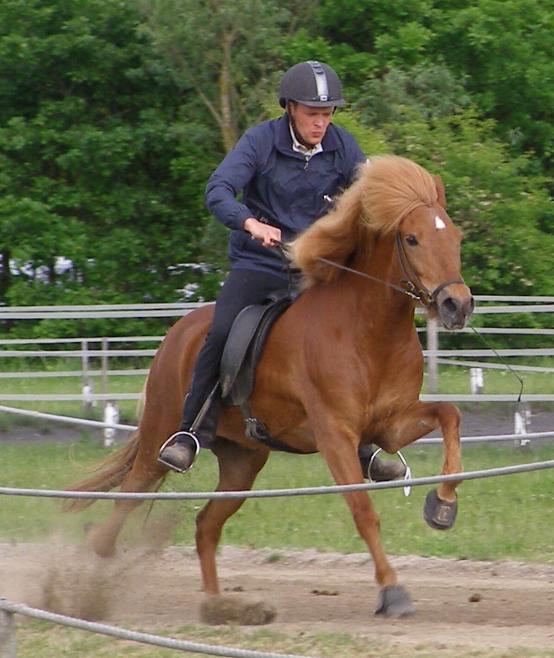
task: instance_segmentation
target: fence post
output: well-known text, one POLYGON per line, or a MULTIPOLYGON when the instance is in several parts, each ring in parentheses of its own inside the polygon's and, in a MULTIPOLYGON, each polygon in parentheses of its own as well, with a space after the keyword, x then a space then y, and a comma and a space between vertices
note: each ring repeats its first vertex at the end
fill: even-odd
POLYGON ((108 340, 104 337, 101 342, 102 357, 101 358, 101 390, 102 394, 107 395, 108 391, 108 340))
MULTIPOLYGON (((436 354, 428 354, 428 389, 430 393, 436 393, 438 389, 438 367, 436 354)), ((430 352, 434 352, 438 350, 438 326, 435 318, 427 317, 427 350, 430 352)))
POLYGON ((14 614, 0 609, 0 658, 16 658, 16 638, 14 614))
POLYGON ((89 368, 88 345, 88 339, 82 339, 81 344, 81 350, 82 354, 81 358, 82 366, 82 372, 83 386, 87 384, 89 380, 89 368))

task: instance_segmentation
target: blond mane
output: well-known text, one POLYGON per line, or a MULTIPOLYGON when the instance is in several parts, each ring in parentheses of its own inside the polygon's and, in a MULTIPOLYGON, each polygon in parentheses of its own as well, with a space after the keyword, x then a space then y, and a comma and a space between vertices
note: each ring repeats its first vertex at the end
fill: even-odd
POLYGON ((288 246, 295 265, 301 269, 307 285, 331 281, 340 274, 340 270, 321 262, 320 257, 342 264, 347 264, 360 248, 368 254, 375 234, 394 232, 404 217, 418 206, 425 205, 431 206, 438 201, 438 193, 434 178, 423 168, 410 160, 397 156, 388 155, 376 157, 359 167, 357 180, 337 198, 334 209, 315 223, 288 246))

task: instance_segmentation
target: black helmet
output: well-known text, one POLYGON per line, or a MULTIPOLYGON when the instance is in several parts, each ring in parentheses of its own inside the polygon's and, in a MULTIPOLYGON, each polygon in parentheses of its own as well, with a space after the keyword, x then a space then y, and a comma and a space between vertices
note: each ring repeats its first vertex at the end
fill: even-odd
POLYGON ((342 85, 335 71, 327 65, 316 61, 300 62, 288 69, 282 79, 279 90, 279 103, 285 109, 287 101, 296 101, 304 105, 312 107, 337 107, 344 106, 345 102, 342 96, 342 85))

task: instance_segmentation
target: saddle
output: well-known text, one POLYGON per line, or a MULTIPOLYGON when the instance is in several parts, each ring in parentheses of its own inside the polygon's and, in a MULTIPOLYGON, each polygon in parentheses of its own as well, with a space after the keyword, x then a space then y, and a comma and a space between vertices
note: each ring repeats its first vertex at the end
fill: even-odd
POLYGON ((252 415, 248 402, 254 390, 256 367, 261 356, 270 330, 275 322, 293 302, 296 297, 287 290, 279 290, 271 294, 265 304, 251 305, 243 309, 233 322, 222 356, 220 370, 221 401, 227 405, 240 407, 245 419, 245 432, 248 437, 261 442, 271 448, 288 452, 303 453, 270 436, 264 424, 252 415))

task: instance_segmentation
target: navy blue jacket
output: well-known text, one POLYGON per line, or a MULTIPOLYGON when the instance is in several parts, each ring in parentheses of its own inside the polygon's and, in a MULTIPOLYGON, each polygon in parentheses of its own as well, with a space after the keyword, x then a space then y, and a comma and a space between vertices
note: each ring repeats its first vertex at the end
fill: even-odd
POLYGON ((351 184, 355 177, 357 165, 367 159, 351 134, 330 123, 322 142, 323 151, 307 160, 304 155, 293 150, 288 118, 286 114, 277 119, 264 122, 248 130, 227 155, 209 179, 206 189, 206 204, 210 211, 231 230, 229 245, 229 256, 232 268, 264 271, 287 276, 277 250, 264 247, 243 229, 244 221, 251 216, 281 229, 283 242, 288 242, 329 210, 329 199, 351 184), (242 192, 241 200, 236 198, 242 192))

